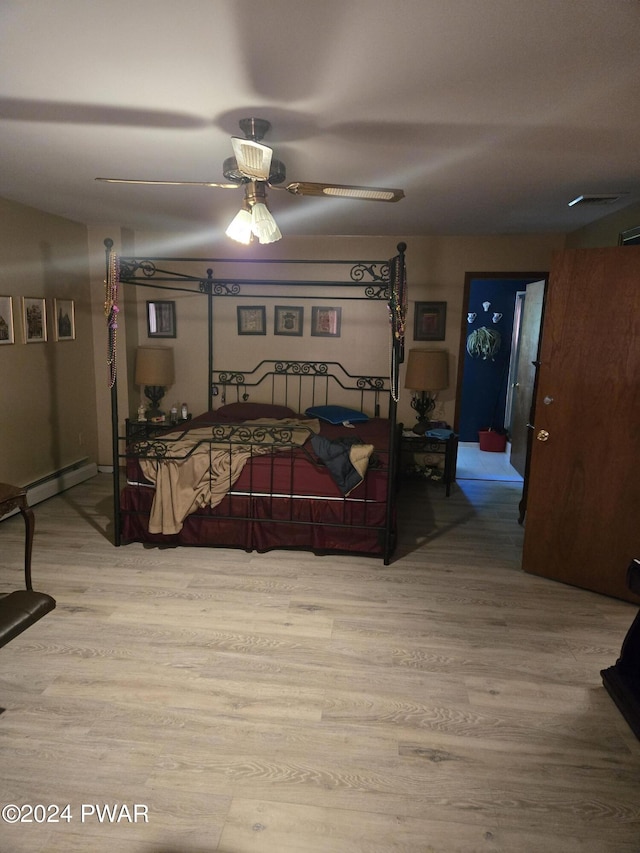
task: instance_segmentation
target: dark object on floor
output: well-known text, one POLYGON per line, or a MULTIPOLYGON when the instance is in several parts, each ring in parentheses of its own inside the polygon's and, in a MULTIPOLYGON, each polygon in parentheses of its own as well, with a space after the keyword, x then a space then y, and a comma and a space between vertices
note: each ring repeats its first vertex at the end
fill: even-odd
MULTIPOLYGON (((636 736, 640 739, 640 610, 634 620, 622 644, 620 656, 615 665, 601 671, 603 682, 605 687, 623 715, 636 736)), ((627 569, 627 586, 634 593, 640 596, 640 560, 634 558, 627 569)))
POLYGON ((31 556, 33 540, 34 522, 33 513, 27 502, 26 490, 8 484, 0 483, 0 517, 17 508, 21 513, 25 522, 25 589, 17 590, 0 597, 0 647, 5 645, 56 607, 56 601, 51 596, 33 590, 31 578, 31 556))

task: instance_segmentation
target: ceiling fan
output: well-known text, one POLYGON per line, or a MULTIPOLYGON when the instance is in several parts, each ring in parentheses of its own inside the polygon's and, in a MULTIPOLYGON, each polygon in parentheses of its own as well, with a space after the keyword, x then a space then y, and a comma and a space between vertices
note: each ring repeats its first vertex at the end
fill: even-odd
POLYGON ((239 125, 245 137, 231 137, 233 156, 223 161, 223 174, 229 183, 101 178, 94 179, 102 182, 156 185, 198 186, 228 189, 244 188, 244 197, 241 209, 226 230, 227 237, 248 245, 254 236, 262 243, 269 243, 281 239, 282 235, 266 204, 267 188, 287 191, 293 195, 338 197, 373 201, 396 202, 404 197, 404 190, 364 186, 308 182, 294 182, 281 186, 286 178, 286 168, 282 162, 274 158, 272 149, 261 142, 271 126, 267 120, 256 118, 240 119, 239 125))

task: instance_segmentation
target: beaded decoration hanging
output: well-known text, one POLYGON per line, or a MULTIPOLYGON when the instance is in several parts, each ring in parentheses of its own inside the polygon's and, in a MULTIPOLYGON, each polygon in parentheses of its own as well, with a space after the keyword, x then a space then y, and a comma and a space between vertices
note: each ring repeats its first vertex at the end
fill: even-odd
POLYGON ((408 303, 406 281, 406 271, 403 253, 392 259, 390 271, 391 291, 389 302, 389 316, 391 328, 390 363, 391 394, 394 401, 399 402, 399 366, 404 360, 404 345, 407 309, 408 303))
POLYGON ((117 304, 119 280, 119 264, 116 253, 112 250, 108 254, 107 275, 105 282, 105 296, 104 309, 107 320, 108 334, 108 350, 107 359, 109 379, 109 388, 113 388, 116 380, 116 359, 118 318, 119 308, 117 304))

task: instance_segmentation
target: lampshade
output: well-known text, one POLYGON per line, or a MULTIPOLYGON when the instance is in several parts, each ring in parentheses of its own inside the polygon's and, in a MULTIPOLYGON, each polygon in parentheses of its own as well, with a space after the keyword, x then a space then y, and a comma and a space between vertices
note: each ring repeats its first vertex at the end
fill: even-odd
POLYGON ((281 239, 282 235, 274 218, 267 207, 266 200, 266 190, 264 181, 252 180, 245 184, 245 196, 241 210, 236 215, 225 232, 228 237, 246 245, 251 241, 253 234, 261 244, 267 244, 281 239))
POLYGON ((243 207, 236 215, 226 230, 226 235, 236 241, 246 245, 250 244, 252 233, 252 221, 251 212, 243 207))
POLYGON ((140 386, 168 386, 174 384, 174 360, 172 348, 147 346, 137 348, 136 357, 135 383, 140 386))
POLYGON ((448 375, 448 352, 443 350, 427 350, 413 349, 409 351, 407 368, 405 380, 405 387, 413 390, 426 391, 436 391, 445 389, 449 386, 448 375))
POLYGON ((265 204, 261 202, 257 202, 252 206, 251 217, 251 226, 253 233, 257 236, 260 243, 263 244, 274 242, 281 239, 282 235, 273 217, 265 204))

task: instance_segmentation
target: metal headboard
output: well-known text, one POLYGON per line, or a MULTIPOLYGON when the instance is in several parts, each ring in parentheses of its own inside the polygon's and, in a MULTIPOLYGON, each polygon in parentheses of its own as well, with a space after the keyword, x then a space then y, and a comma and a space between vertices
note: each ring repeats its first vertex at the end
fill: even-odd
POLYGON ((279 360, 263 360, 252 370, 212 370, 212 397, 219 397, 219 405, 230 402, 250 401, 267 402, 284 405, 300 413, 310 406, 332 404, 348 405, 376 417, 380 416, 382 400, 390 400, 390 382, 387 376, 356 375, 349 373, 340 362, 279 360))

